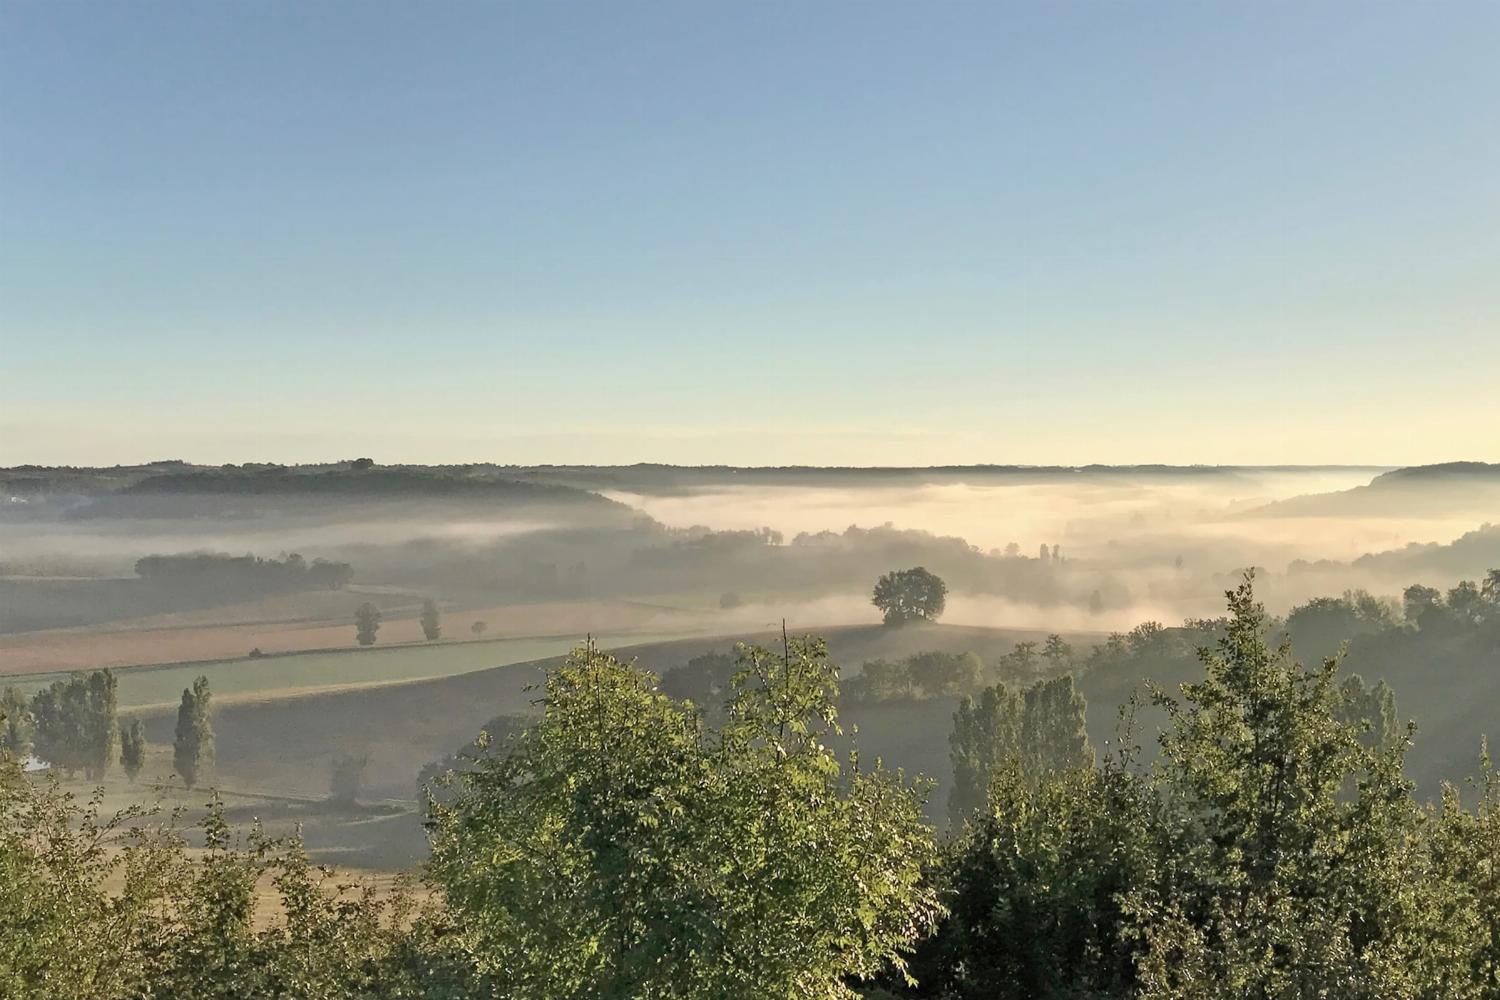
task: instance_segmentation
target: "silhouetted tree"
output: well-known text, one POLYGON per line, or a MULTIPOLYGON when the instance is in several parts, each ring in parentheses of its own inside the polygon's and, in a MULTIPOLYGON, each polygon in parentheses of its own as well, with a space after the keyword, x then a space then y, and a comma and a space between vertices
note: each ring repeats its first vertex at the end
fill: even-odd
POLYGON ((372 602, 365 602, 357 607, 355 614, 356 635, 359 645, 368 646, 375 644, 377 634, 384 616, 372 602))
POLYGON ((1018 767, 1024 703, 1021 695, 1002 683, 983 689, 977 699, 969 695, 962 699, 954 716, 949 742, 954 781, 950 791, 948 805, 950 820, 955 829, 985 805, 991 781, 997 770, 1008 765, 1018 767))
POLYGON ((1424 616, 1432 610, 1441 606, 1441 593, 1433 587, 1415 584, 1406 588, 1403 594, 1403 610, 1406 620, 1420 627, 1424 616))
POLYGON ((120 733, 120 752, 122 768, 128 779, 133 782, 143 767, 146 749, 146 738, 144 724, 139 718, 133 720, 129 726, 122 729, 120 733))
POLYGON ((425 638, 429 641, 434 641, 441 637, 441 622, 439 608, 435 601, 430 598, 425 600, 419 621, 425 638))
POLYGON ((945 607, 947 588, 942 580, 922 567, 886 573, 878 580, 871 601, 883 613, 885 625, 895 625, 917 620, 935 621, 942 613, 945 607))
POLYGON ((1025 692, 1022 721, 1021 748, 1023 772, 1028 781, 1036 782, 1055 772, 1092 767, 1095 757, 1088 743, 1086 728, 1086 703, 1070 674, 1038 682, 1025 692))
POLYGON ((211 694, 206 676, 200 676, 183 692, 175 728, 174 751, 174 769, 189 789, 195 787, 201 778, 212 766, 215 754, 215 744, 211 718, 211 694))
POLYGON ((470 629, 472 634, 477 637, 482 636, 485 632, 487 628, 487 622, 480 620, 476 620, 471 624, 470 629))
POLYGON ((334 761, 330 777, 330 801, 338 805, 346 807, 355 805, 363 785, 364 775, 368 761, 368 756, 343 755, 334 761))
POLYGON ((24 695, 15 687, 6 687, 0 699, 0 751, 8 752, 16 759, 24 758, 30 754, 34 735, 34 723, 30 705, 24 695))

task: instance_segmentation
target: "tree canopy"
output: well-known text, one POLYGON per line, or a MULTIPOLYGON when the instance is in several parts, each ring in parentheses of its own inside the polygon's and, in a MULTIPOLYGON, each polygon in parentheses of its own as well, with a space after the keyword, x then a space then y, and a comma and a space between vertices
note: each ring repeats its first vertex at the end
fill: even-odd
POLYGON ((885 623, 889 625, 901 624, 917 620, 936 621, 945 610, 947 585, 938 577, 921 566, 887 573, 878 580, 872 595, 872 603, 882 612, 885 623))
POLYGON ((462 791, 451 806, 435 806, 432 871, 476 941, 484 972, 502 981, 510 995, 534 997, 844 997, 849 977, 869 977, 894 962, 933 921, 939 907, 922 873, 934 859, 931 832, 920 820, 921 793, 894 774, 841 761, 824 744, 836 728, 837 675, 820 640, 789 640, 781 653, 743 647, 724 727, 706 730, 699 716, 660 692, 652 676, 587 645, 548 678, 541 721, 461 777, 462 791))

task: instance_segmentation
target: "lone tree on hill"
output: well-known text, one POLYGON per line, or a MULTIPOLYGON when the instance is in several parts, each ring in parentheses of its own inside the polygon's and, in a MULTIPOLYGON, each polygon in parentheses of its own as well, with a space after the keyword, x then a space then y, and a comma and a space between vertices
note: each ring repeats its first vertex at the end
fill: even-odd
POLYGON ((922 567, 890 572, 881 577, 874 588, 872 603, 883 612, 885 625, 897 625, 916 620, 935 621, 944 612, 947 587, 941 579, 922 567))
POLYGON ((364 602, 356 609, 355 618, 357 641, 362 646, 369 646, 375 643, 377 634, 383 619, 380 611, 372 602, 364 602))
POLYGON ((420 624, 427 641, 434 641, 440 638, 441 632, 441 622, 439 610, 435 601, 429 598, 424 603, 420 618, 420 624))
POLYGON ((136 719, 131 722, 130 726, 121 730, 120 737, 121 765, 128 779, 133 782, 143 767, 146 744, 145 730, 142 720, 136 719))
POLYGON ((174 746, 174 768, 189 789, 193 788, 204 773, 211 767, 214 760, 214 736, 210 717, 211 697, 207 677, 199 676, 190 688, 184 689, 176 723, 174 746))
POLYGON ((483 635, 487 628, 487 623, 481 620, 472 623, 470 627, 471 633, 477 637, 483 635))

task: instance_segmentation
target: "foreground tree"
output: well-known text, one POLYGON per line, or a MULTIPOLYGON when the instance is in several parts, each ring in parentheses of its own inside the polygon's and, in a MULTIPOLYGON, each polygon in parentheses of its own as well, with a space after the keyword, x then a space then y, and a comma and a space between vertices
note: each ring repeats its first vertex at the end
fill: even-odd
POLYGON ((369 646, 375 643, 377 634, 383 619, 382 613, 372 602, 363 602, 357 608, 355 614, 356 636, 358 644, 362 646, 369 646))
POLYGON ((1116 762, 1055 773, 1042 782, 1027 782, 1014 759, 992 775, 987 802, 967 817, 970 827, 950 846, 943 877, 950 914, 935 937, 922 946, 912 964, 923 996, 980 1000, 1070 1000, 1136 997, 1137 932, 1121 908, 1124 895, 1150 880, 1159 863, 1160 835, 1159 804, 1150 785, 1116 762))
POLYGON ((211 717, 211 694, 206 676, 199 676, 191 687, 183 691, 175 728, 174 751, 174 769, 189 789, 195 787, 214 762, 215 743, 211 717))
POLYGON ((1247 581, 1229 595, 1230 621, 1217 649, 1204 651, 1204 680, 1184 686, 1180 699, 1160 690, 1154 698, 1170 719, 1161 736, 1160 789, 1181 811, 1181 827, 1193 845, 1175 856, 1169 882, 1136 888, 1126 902, 1145 947, 1139 963, 1143 998, 1315 997, 1364 998, 1473 996, 1467 976, 1453 972, 1476 944, 1469 930, 1442 917, 1450 889, 1433 876, 1421 842, 1421 815, 1402 772, 1407 736, 1388 743, 1363 739, 1367 727, 1346 720, 1335 659, 1308 670, 1293 660, 1288 643, 1272 648, 1265 639, 1270 623, 1247 581))
POLYGON ((930 832, 920 819, 921 795, 894 774, 842 764, 825 743, 836 730, 836 674, 820 641, 790 641, 780 655, 746 647, 722 731, 705 730, 700 715, 660 693, 652 676, 586 645, 547 678, 543 718, 502 752, 483 756, 459 779, 460 793, 450 806, 434 805, 432 874, 475 939, 483 973, 496 977, 502 994, 541 999, 570 997, 853 997, 845 982, 903 962, 903 951, 931 925, 939 907, 921 875, 934 858, 930 832))
MULTIPOLYGON (((1114 998, 1138 1000, 1374 1000, 1395 997, 1470 1000, 1495 996, 1500 980, 1500 838, 1500 787, 1488 776, 1475 813, 1450 789, 1438 811, 1418 806, 1401 771, 1410 733, 1389 731, 1394 705, 1388 691, 1338 679, 1334 659, 1308 670, 1293 660, 1289 644, 1268 644, 1269 621, 1247 582, 1228 596, 1231 616, 1211 629, 1217 645, 1200 650, 1203 678, 1174 692, 1154 689, 1151 701, 1167 715, 1158 762, 1140 765, 1131 728, 1101 768, 1081 763, 1033 780, 1024 773, 1024 761, 991 767, 987 802, 952 848, 942 876, 952 915, 914 963, 925 996, 972 1000, 1114 998)), ((955 754, 974 743, 955 725, 955 754)), ((970 731, 984 713, 968 708, 970 731)))
POLYGON ((921 566, 909 569, 894 571, 886 574, 879 579, 873 591, 872 602, 883 614, 885 625, 896 625, 918 620, 936 621, 945 609, 947 585, 938 577, 921 566))
POLYGON ((0 761, 0 936, 0 997, 22 1000, 120 1000, 126 998, 217 1000, 276 997, 294 1000, 444 1000, 495 995, 471 973, 461 934, 430 909, 421 912, 401 890, 378 899, 369 886, 349 885, 310 864, 299 841, 273 841, 255 832, 237 842, 216 801, 201 825, 202 850, 189 855, 180 832, 139 809, 106 818, 49 782, 28 780, 14 762, 0 761))
POLYGON ((438 606, 434 600, 430 598, 425 600, 419 621, 426 641, 434 641, 440 638, 441 632, 441 620, 438 606))

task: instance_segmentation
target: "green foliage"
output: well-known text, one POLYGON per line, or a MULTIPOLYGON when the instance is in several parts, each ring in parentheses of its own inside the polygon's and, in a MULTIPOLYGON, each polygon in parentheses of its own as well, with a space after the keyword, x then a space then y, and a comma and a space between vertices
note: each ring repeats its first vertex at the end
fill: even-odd
POLYGON ((217 800, 202 823, 203 852, 190 857, 178 832, 138 809, 101 819, 96 800, 81 807, 53 783, 31 783, 12 764, 0 764, 0 996, 17 1000, 157 1000, 240 1000, 251 997, 278 997, 287 1000, 450 1000, 487 995, 463 949, 463 937, 435 910, 418 911, 402 890, 379 900, 369 886, 336 882, 329 872, 310 865, 299 841, 272 841, 254 829, 242 843, 233 839, 217 800))
POLYGON ((899 662, 892 662, 881 659, 865 662, 860 675, 846 686, 845 695, 850 703, 866 703, 951 697, 977 691, 983 686, 986 671, 978 655, 972 652, 954 653, 934 650, 917 653, 899 662))
POLYGON ((1454 977, 1470 984, 1468 994, 1489 997, 1500 994, 1500 781, 1486 748, 1481 752, 1480 775, 1470 783, 1478 800, 1472 811, 1465 808, 1459 788, 1445 784, 1439 804, 1430 812, 1432 875, 1451 895, 1448 910, 1457 937, 1463 935, 1470 947, 1452 947, 1450 957, 1463 964, 1454 977))
MULTIPOLYGON (((426 641, 435 641, 441 637, 441 622, 439 608, 435 601, 430 598, 424 601, 423 608, 419 620, 426 641)), ((361 638, 361 644, 367 645, 371 643, 364 643, 361 638)), ((371 639, 373 643, 373 633, 371 639)))
POLYGON ((586 645, 547 678, 543 718, 502 753, 486 757, 460 779, 462 790, 452 806, 435 805, 432 872, 461 923, 474 936, 482 973, 494 977, 506 997, 850 997, 846 978, 870 976, 892 962, 932 923, 938 904, 921 877, 934 855, 929 831, 920 820, 921 794, 894 774, 843 765, 824 743, 836 730, 836 674, 820 641, 795 640, 779 655, 744 647, 724 727, 705 731, 699 715, 660 693, 652 676, 586 645))
POLYGON ((369 646, 375 643, 377 634, 383 619, 383 615, 373 603, 367 601, 360 604, 357 608, 355 614, 356 637, 360 646, 369 646))
POLYGON ((984 669, 980 658, 973 652, 949 653, 938 651, 929 651, 915 654, 906 661, 907 673, 926 697, 939 697, 959 695, 976 689, 982 684, 984 669))
POLYGON ((876 582, 871 601, 882 613, 886 625, 895 625, 919 620, 934 621, 941 616, 945 607, 947 588, 944 581, 921 566, 887 573, 876 582))
POLYGON ((130 725, 120 730, 120 753, 122 769, 129 780, 133 782, 143 768, 147 743, 143 721, 138 718, 133 720, 130 725))
POLYGON ((35 696, 31 705, 31 716, 35 725, 34 750, 37 755, 69 776, 81 770, 94 782, 103 777, 114 757, 117 743, 117 680, 108 669, 89 674, 74 673, 68 679, 55 681, 35 696))
POLYGON ((195 787, 214 762, 215 746, 211 715, 211 694, 206 676, 199 676, 190 688, 184 689, 178 712, 174 736, 174 770, 189 788, 195 787))
POLYGON ((1085 731, 1086 703, 1077 690, 1070 675, 1037 682, 1023 691, 1013 691, 1002 683, 983 690, 978 700, 967 696, 959 703, 949 741, 954 780, 949 799, 950 822, 956 828, 985 806, 991 783, 997 776, 1013 772, 1020 780, 1036 786, 1053 773, 1091 767, 1095 759, 1085 731))
POLYGON ((1368 746, 1355 726, 1341 720, 1335 661, 1307 671, 1292 659, 1288 644, 1272 649, 1265 640, 1269 624, 1247 581, 1229 595, 1231 616, 1226 637, 1204 656, 1205 678, 1182 688, 1181 701, 1159 690, 1154 698, 1171 719, 1161 736, 1160 792, 1180 809, 1184 849, 1169 856, 1171 867, 1166 883, 1141 885, 1127 896, 1127 907, 1144 949, 1139 966, 1143 997, 1338 997, 1455 996, 1444 968, 1443 887, 1430 877, 1419 839, 1420 812, 1401 773, 1407 738, 1388 746, 1368 746))
POLYGON ((1351 674, 1339 685, 1338 699, 1333 711, 1335 717, 1355 730, 1364 744, 1372 748, 1394 746, 1405 736, 1405 728, 1400 724, 1394 692, 1383 680, 1368 689, 1359 674, 1351 674))
POLYGON ((1071 674, 1035 683, 1025 691, 1020 744, 1022 769, 1028 780, 1037 781, 1049 773, 1089 767, 1094 763, 1094 753, 1088 742, 1086 727, 1086 701, 1078 691, 1071 674))
POLYGON ((676 700, 689 702, 703 714, 705 720, 716 724, 722 722, 726 712, 728 699, 733 690, 733 678, 739 669, 736 657, 725 652, 713 651, 692 658, 684 666, 665 671, 660 678, 660 691, 676 700))
POLYGON ((1159 807, 1148 784, 1115 761, 1098 770, 1088 766, 1059 772, 1040 782, 1027 782, 1013 762, 994 776, 988 806, 972 816, 966 835, 949 848, 944 868, 946 896, 951 913, 936 936, 921 948, 913 964, 923 995, 991 1000, 1133 996, 1137 948, 1122 910, 1122 895, 1151 878, 1159 848, 1159 807))
POLYGON ((1420 627, 1423 619, 1427 614, 1441 605, 1442 593, 1434 588, 1422 585, 1411 585, 1403 592, 1403 611, 1405 619, 1410 623, 1420 627))
MULTIPOLYGON (((1335 659, 1309 670, 1293 660, 1289 644, 1268 644, 1272 626, 1247 583, 1229 595, 1230 618, 1200 628, 1223 633, 1214 647, 1202 649, 1202 675, 1175 694, 1156 688, 1151 699, 1166 715, 1159 762, 1142 768, 1129 735, 1102 767, 1076 766, 1029 779, 1015 755, 991 770, 988 802, 949 851, 940 878, 952 913, 914 962, 925 996, 952 998, 1151 998, 1155 1000, 1229 1000, 1233 998, 1474 998, 1495 996, 1500 988, 1500 789, 1485 760, 1474 811, 1450 787, 1436 809, 1420 807, 1401 771, 1411 732, 1396 729, 1394 697, 1382 684, 1367 688, 1356 676, 1340 680, 1335 659)), ((1013 694, 1007 711, 968 703, 955 721, 955 769, 977 744, 986 718, 1016 718, 1013 694)), ((1162 637, 1141 632, 1138 650, 1162 637)), ((1130 644, 1121 636, 1117 655, 1130 655, 1130 644)))
POLYGON ((951 823, 957 828, 965 819, 984 807, 992 778, 999 769, 1019 768, 1024 697, 1001 683, 982 690, 977 700, 971 697, 962 699, 954 716, 954 726, 949 738, 953 777, 948 806, 951 823))
POLYGON ((1060 673, 1071 669, 1075 663, 1075 654, 1072 646, 1056 634, 1052 634, 1047 637, 1041 653, 1042 657, 1053 671, 1060 673))
POLYGON ((0 753, 7 752, 18 760, 26 757, 31 752, 35 728, 31 707, 22 693, 14 687, 6 687, 0 698, 0 753))
POLYGON ((1341 645, 1359 636, 1379 633, 1393 626, 1395 620, 1391 609, 1365 591, 1346 591, 1341 598, 1319 597, 1292 609, 1286 620, 1286 633, 1295 651, 1307 662, 1315 662, 1337 654, 1341 645))

